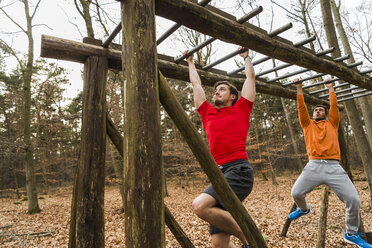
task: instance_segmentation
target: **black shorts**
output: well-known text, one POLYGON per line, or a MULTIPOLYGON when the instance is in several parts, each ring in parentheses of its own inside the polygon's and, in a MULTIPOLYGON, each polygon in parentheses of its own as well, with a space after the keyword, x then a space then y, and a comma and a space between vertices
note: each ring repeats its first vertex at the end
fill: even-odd
MULTIPOLYGON (((253 169, 247 160, 237 160, 232 162, 224 164, 220 166, 221 170, 223 173, 226 180, 239 199, 241 202, 251 193, 253 186, 254 178, 253 169)), ((219 198, 211 185, 202 192, 208 194, 215 198, 217 202, 216 206, 226 210, 225 206, 219 198)), ((210 226, 210 234, 215 234, 223 231, 211 225, 210 226)))

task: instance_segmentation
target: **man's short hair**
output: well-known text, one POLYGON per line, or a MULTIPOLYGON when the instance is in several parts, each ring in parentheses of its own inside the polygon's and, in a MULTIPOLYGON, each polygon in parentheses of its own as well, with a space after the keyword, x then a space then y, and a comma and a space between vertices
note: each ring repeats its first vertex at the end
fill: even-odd
POLYGON ((224 84, 228 86, 230 91, 230 94, 232 94, 236 96, 236 97, 232 103, 233 106, 239 98, 239 96, 237 88, 233 85, 231 84, 227 81, 219 81, 215 83, 213 87, 214 87, 215 90, 219 85, 220 85, 224 84))
POLYGON ((318 104, 320 105, 316 105, 314 109, 318 107, 321 107, 325 109, 325 113, 327 116, 328 112, 328 107, 326 105, 318 104))

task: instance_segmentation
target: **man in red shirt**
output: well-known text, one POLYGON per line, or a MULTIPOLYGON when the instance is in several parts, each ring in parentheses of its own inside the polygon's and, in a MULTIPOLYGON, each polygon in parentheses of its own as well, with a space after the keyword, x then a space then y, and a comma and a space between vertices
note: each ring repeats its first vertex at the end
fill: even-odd
MULTIPOLYGON (((190 80, 192 84, 194 92, 194 103, 202 119, 203 125, 206 132, 210 147, 211 153, 222 171, 227 181, 240 200, 242 201, 248 196, 252 189, 253 185, 253 170, 248 161, 245 148, 246 140, 250 122, 250 115, 255 97, 256 92, 255 87, 255 75, 252 63, 248 55, 248 50, 239 54, 244 58, 246 79, 241 90, 241 98, 239 98, 237 89, 227 81, 221 81, 216 83, 214 87, 215 91, 212 101, 216 107, 208 103, 198 74, 193 61, 193 55, 187 58, 190 80)), ((231 248, 235 247, 230 241, 230 235, 234 235, 242 241, 243 247, 249 247, 246 238, 238 225, 219 198, 211 185, 206 190, 194 199, 192 206, 196 215, 210 224, 210 230, 212 241, 212 247, 222 247, 231 248)))

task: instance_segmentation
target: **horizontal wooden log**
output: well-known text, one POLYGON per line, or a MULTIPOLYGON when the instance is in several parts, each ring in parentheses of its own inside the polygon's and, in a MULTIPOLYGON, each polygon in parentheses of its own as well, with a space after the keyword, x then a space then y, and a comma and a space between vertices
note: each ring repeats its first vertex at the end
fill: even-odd
MULTIPOLYGON (((121 61, 121 51, 114 49, 107 49, 100 46, 93 45, 50 36, 42 35, 41 48, 41 57, 52 58, 76 62, 80 63, 84 63, 87 57, 92 55, 101 56, 107 56, 110 69, 121 70, 122 66, 121 61)), ((182 64, 178 64, 162 59, 158 59, 158 67, 162 72, 165 77, 170 78, 187 81, 189 81, 188 67, 182 64)), ((257 79, 256 88, 257 92, 274 96, 277 96, 290 99, 296 99, 296 91, 289 88, 284 88, 273 83, 267 83, 264 81, 258 81, 257 79)), ((227 76, 226 73, 208 72, 201 70, 197 70, 201 78, 203 85, 209 86, 213 86, 215 82, 224 80, 232 82, 240 90, 244 82, 244 78, 232 77, 227 76)), ((324 104, 329 105, 329 101, 322 100, 310 95, 305 94, 305 101, 310 104, 324 104)), ((343 109, 341 105, 339 109, 343 109)))
POLYGON ((317 57, 315 54, 308 52, 301 48, 297 48, 282 41, 271 38, 246 26, 233 21, 198 5, 186 0, 156 0, 156 14, 162 17, 169 19, 185 26, 223 41, 239 45, 249 48, 258 52, 285 62, 298 65, 315 71, 336 76, 343 80, 364 88, 372 90, 372 79, 360 74, 357 70, 348 68, 342 63, 337 63, 327 59, 317 57))
POLYGON ((159 72, 159 94, 161 103, 169 115, 188 144, 203 170, 206 173, 212 184, 214 189, 228 210, 241 228, 251 247, 258 247, 263 248, 267 247, 259 230, 250 216, 236 195, 226 181, 222 173, 211 154, 207 145, 193 124, 172 92, 168 84, 160 71, 159 72))

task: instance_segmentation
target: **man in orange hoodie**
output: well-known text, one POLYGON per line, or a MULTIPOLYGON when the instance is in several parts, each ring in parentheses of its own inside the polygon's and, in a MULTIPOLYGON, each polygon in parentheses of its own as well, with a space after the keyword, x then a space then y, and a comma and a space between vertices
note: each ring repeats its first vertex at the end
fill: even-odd
MULTIPOLYGON (((329 117, 326 121, 327 113, 327 107, 322 105, 316 106, 313 112, 313 119, 310 119, 304 99, 302 85, 301 83, 297 83, 297 100, 300 124, 304 132, 306 148, 309 159, 300 176, 293 186, 291 194, 298 207, 288 216, 292 221, 304 215, 310 213, 310 208, 307 204, 305 198, 307 193, 311 192, 314 188, 322 184, 329 186, 342 202, 346 203, 346 229, 344 239, 347 243, 355 244, 359 247, 368 248, 372 248, 372 245, 368 244, 360 237, 361 235, 358 231, 360 219, 360 202, 358 194, 353 184, 344 170, 339 164, 340 156, 340 152, 338 140, 338 129, 340 118, 336 95, 332 83, 325 84, 329 91, 330 102, 329 117)), ((294 79, 295 84, 300 79, 294 79)))

